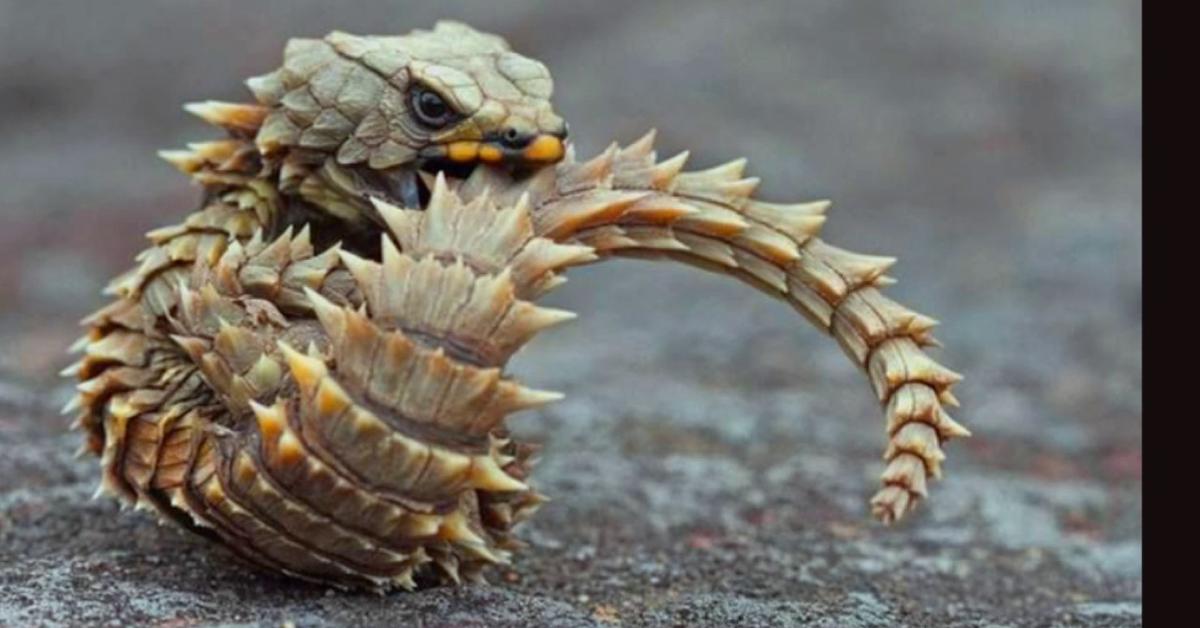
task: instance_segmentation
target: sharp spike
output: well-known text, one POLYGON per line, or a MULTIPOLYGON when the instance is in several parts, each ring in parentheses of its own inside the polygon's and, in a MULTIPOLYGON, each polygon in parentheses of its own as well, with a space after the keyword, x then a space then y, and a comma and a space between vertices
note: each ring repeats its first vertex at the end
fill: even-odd
MULTIPOLYGON (((420 212, 410 211, 376 198, 372 196, 371 201, 374 207, 386 224, 391 235, 398 241, 403 242, 406 236, 410 237, 414 232, 419 216, 414 215, 420 212)), ((382 237, 387 238, 386 233, 382 237)))
POLYGON ((650 180, 651 186, 657 189, 663 189, 670 184, 682 170, 691 153, 685 150, 671 158, 660 162, 654 165, 651 169, 650 180))
POLYGON ((329 374, 327 368, 322 361, 305 355, 297 351, 282 341, 278 341, 278 346, 283 355, 294 378, 306 397, 312 397, 320 381, 329 374))
POLYGON ((473 459, 473 463, 470 470, 468 482, 473 488, 490 491, 511 492, 528 490, 528 486, 522 482, 512 477, 502 470, 495 460, 487 456, 482 456, 473 459))
POLYGON ((336 340, 340 338, 343 332, 345 310, 336 305, 311 288, 305 287, 304 292, 309 301, 312 305, 313 309, 326 332, 332 339, 336 340))
POLYGON ((199 117, 213 125, 247 131, 254 131, 260 128, 270 109, 259 105, 222 102, 213 100, 200 102, 188 103, 184 105, 185 111, 199 117))
POLYGON ((948 414, 941 412, 937 425, 937 430, 939 434, 943 439, 960 438, 970 437, 972 434, 967 428, 951 418, 948 414))
POLYGON ((251 399, 248 403, 255 415, 259 432, 264 441, 273 442, 282 434, 286 420, 282 403, 278 399, 273 406, 265 406, 251 399))
POLYGON ((279 364, 264 352, 247 373, 245 378, 254 386, 256 395, 273 390, 278 386, 282 376, 282 371, 279 364))
POLYGON ((474 532, 468 525, 462 511, 456 511, 445 519, 439 534, 443 538, 463 547, 480 558, 492 563, 508 563, 507 553, 497 551, 493 551, 485 539, 474 532))
POLYGON ((566 188, 571 189, 599 185, 605 182, 611 175, 613 162, 619 152, 619 145, 614 142, 598 155, 583 163, 574 164, 563 172, 563 180, 567 183, 566 188))
POLYGON ((201 167, 202 161, 192 151, 186 150, 159 150, 156 154, 162 159, 166 161, 185 174, 193 174, 201 167))
POLYGON ((89 335, 84 335, 73 342, 68 349, 67 354, 73 354, 81 352, 86 349, 89 344, 91 343, 92 339, 89 335))
POLYGON ((313 256, 313 248, 311 240, 311 232, 309 223, 305 223, 298 234, 293 240, 291 244, 291 252, 293 260, 313 256))
POLYGON ((512 402, 512 406, 517 410, 527 409, 539 407, 564 399, 565 395, 561 392, 535 389, 527 387, 520 386, 515 392, 512 402))
POLYGON ((527 310, 522 322, 534 331, 539 331, 577 318, 577 314, 571 311, 561 309, 544 307, 534 306, 527 310))
POLYGON ((298 463, 305 458, 305 453, 299 440, 291 431, 286 431, 280 437, 277 446, 278 455, 281 462, 286 465, 290 466, 298 463))
POLYGON ((280 101, 284 93, 285 88, 279 76, 279 72, 272 72, 266 74, 248 78, 244 83, 251 91, 259 102, 266 105, 275 105, 280 101))
POLYGON ((448 209, 459 201, 456 196, 449 188, 443 171, 438 171, 430 195, 425 211, 429 212, 431 211, 435 212, 448 209))
POLYGON ((634 158, 647 156, 653 148, 657 133, 657 130, 652 128, 641 137, 630 144, 620 151, 619 158, 634 158))
POLYGON ((826 217, 823 213, 823 208, 813 209, 813 205, 822 205, 822 203, 815 203, 796 205, 785 205, 752 201, 745 206, 744 211, 747 215, 760 221, 787 234, 801 243, 818 234, 821 228, 826 221, 826 217))
POLYGON ((443 517, 433 514, 409 513, 406 517, 404 523, 404 529, 409 536, 414 537, 425 537, 437 534, 443 517))
POLYGON ((84 360, 78 360, 59 371, 59 376, 64 377, 77 377, 82 371, 84 364, 84 360))
POLYGON ((685 173, 683 176, 688 183, 697 182, 705 180, 714 181, 736 181, 742 178, 746 168, 748 161, 745 157, 729 161, 707 169, 685 173))
POLYGON ((459 510, 453 512, 442 520, 438 534, 444 539, 457 544, 484 544, 485 540, 471 529, 463 512, 459 510))
POLYGON ((405 568, 402 572, 394 576, 390 580, 390 582, 408 591, 413 591, 416 587, 416 583, 413 577, 411 568, 405 568))
POLYGON ((875 279, 872 283, 873 286, 880 287, 886 287, 894 285, 899 281, 893 277, 885 275, 881 275, 875 279))
POLYGON ((318 390, 315 401, 317 414, 328 419, 337 417, 354 404, 343 388, 332 378, 326 378, 322 382, 318 390))
POLYGON ((77 411, 82 405, 81 397, 78 395, 73 395, 62 408, 59 414, 65 415, 77 411))
POLYGON ((361 288, 365 291, 373 292, 378 282, 380 267, 378 263, 365 259, 347 251, 339 251, 339 257, 361 288))

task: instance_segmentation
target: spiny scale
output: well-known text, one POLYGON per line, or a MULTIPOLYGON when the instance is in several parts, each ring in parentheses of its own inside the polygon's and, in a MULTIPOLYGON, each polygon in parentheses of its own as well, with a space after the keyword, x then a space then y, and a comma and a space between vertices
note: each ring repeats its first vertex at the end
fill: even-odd
POLYGON ((508 356, 540 330, 570 317, 521 299, 566 266, 594 260, 590 247, 558 244, 534 236, 528 203, 500 207, 482 197, 465 204, 439 179, 426 212, 379 203, 380 214, 406 231, 381 233, 383 256, 379 262, 333 248, 315 256, 307 233, 288 230, 269 243, 259 235, 229 247, 214 264, 196 263, 189 277, 174 286, 175 315, 167 319, 169 340, 182 349, 205 384, 204 394, 185 412, 185 404, 169 404, 178 364, 157 368, 146 358, 151 338, 132 330, 114 329, 86 345, 81 402, 106 420, 103 433, 106 488, 135 500, 185 512, 195 525, 208 528, 248 559, 299 577, 351 585, 412 587, 414 570, 429 564, 446 580, 477 577, 484 564, 504 562, 516 544, 509 528, 532 514, 544 499, 525 483, 531 450, 507 439, 503 424, 509 414, 557 400, 559 395, 522 386, 501 372, 508 356), (107 368, 91 378, 92 364, 133 364, 139 369, 107 368))
MULTIPOLYGON (((480 162, 465 180, 418 172, 430 193, 424 208, 408 208, 392 201, 393 177, 416 172, 401 158, 422 152, 397 99, 411 76, 453 78, 457 96, 490 102, 459 131, 475 138, 503 111, 529 111, 528 101, 550 95, 544 67, 508 51, 502 40, 450 22, 436 28, 393 39, 338 34, 289 44, 283 69, 248 82, 259 104, 204 102, 186 109, 227 132, 227 138, 161 154, 205 189, 204 205, 179 224, 150 231, 151 246, 107 290, 116 299, 83 321, 89 332, 72 347, 84 355, 63 374, 79 379, 78 395, 66 408, 86 435, 85 450, 101 457, 101 491, 217 538, 248 561, 295 577, 347 587, 412 588, 417 582, 478 580, 485 565, 505 562, 520 545, 511 532, 546 500, 528 482, 536 447, 513 440, 504 422, 510 414, 557 400, 560 394, 529 388, 505 375, 506 361, 538 332, 574 317, 572 313, 536 305, 535 300, 564 281, 562 269, 618 256, 671 259, 734 276, 789 304, 836 340, 867 376, 887 416, 883 485, 870 504, 884 523, 899 519, 927 495, 929 478, 940 478, 944 441, 969 434, 944 409, 958 404, 950 389, 961 377, 926 356, 936 322, 883 296, 893 258, 855 254, 819 240, 829 202, 769 203, 753 198, 759 179, 745 176, 744 158, 701 171, 685 172, 687 153, 658 161, 653 134, 580 163, 573 154, 520 180, 480 162), (477 74, 433 66, 441 56, 477 74), (472 50, 482 55, 480 64, 463 61, 472 50), (385 69, 389 86, 375 90, 385 69)), ((557 120, 542 101, 538 123, 557 120)))

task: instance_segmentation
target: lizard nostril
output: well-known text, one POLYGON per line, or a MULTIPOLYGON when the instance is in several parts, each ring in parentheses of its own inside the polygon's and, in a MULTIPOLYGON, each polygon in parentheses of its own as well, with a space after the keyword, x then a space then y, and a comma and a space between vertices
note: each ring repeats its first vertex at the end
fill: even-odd
POLYGON ((522 133, 515 128, 508 128, 502 133, 501 138, 502 142, 508 147, 516 149, 524 148, 532 139, 531 135, 522 133))

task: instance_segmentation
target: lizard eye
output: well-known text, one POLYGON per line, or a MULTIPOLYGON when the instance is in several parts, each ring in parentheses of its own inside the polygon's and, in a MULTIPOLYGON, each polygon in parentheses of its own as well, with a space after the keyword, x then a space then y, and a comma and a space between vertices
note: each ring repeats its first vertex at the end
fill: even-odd
POLYGON ((456 114, 440 95, 426 88, 418 87, 413 89, 410 98, 411 109, 419 122, 432 129, 439 129, 446 126, 458 118, 456 114))

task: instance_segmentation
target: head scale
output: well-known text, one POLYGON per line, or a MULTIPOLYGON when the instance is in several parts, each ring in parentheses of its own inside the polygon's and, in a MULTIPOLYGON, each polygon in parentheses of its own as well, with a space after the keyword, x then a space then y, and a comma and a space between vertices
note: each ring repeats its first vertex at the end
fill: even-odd
POLYGON ((282 68, 246 82, 260 102, 273 108, 255 138, 261 152, 269 156, 296 148, 334 154, 341 165, 364 164, 375 170, 434 161, 466 163, 482 162, 533 165, 556 162, 562 157, 566 126, 549 104, 553 82, 544 64, 512 52, 505 40, 455 22, 441 21, 431 31, 417 30, 402 36, 359 36, 336 31, 321 39, 293 39, 287 44, 282 68))

